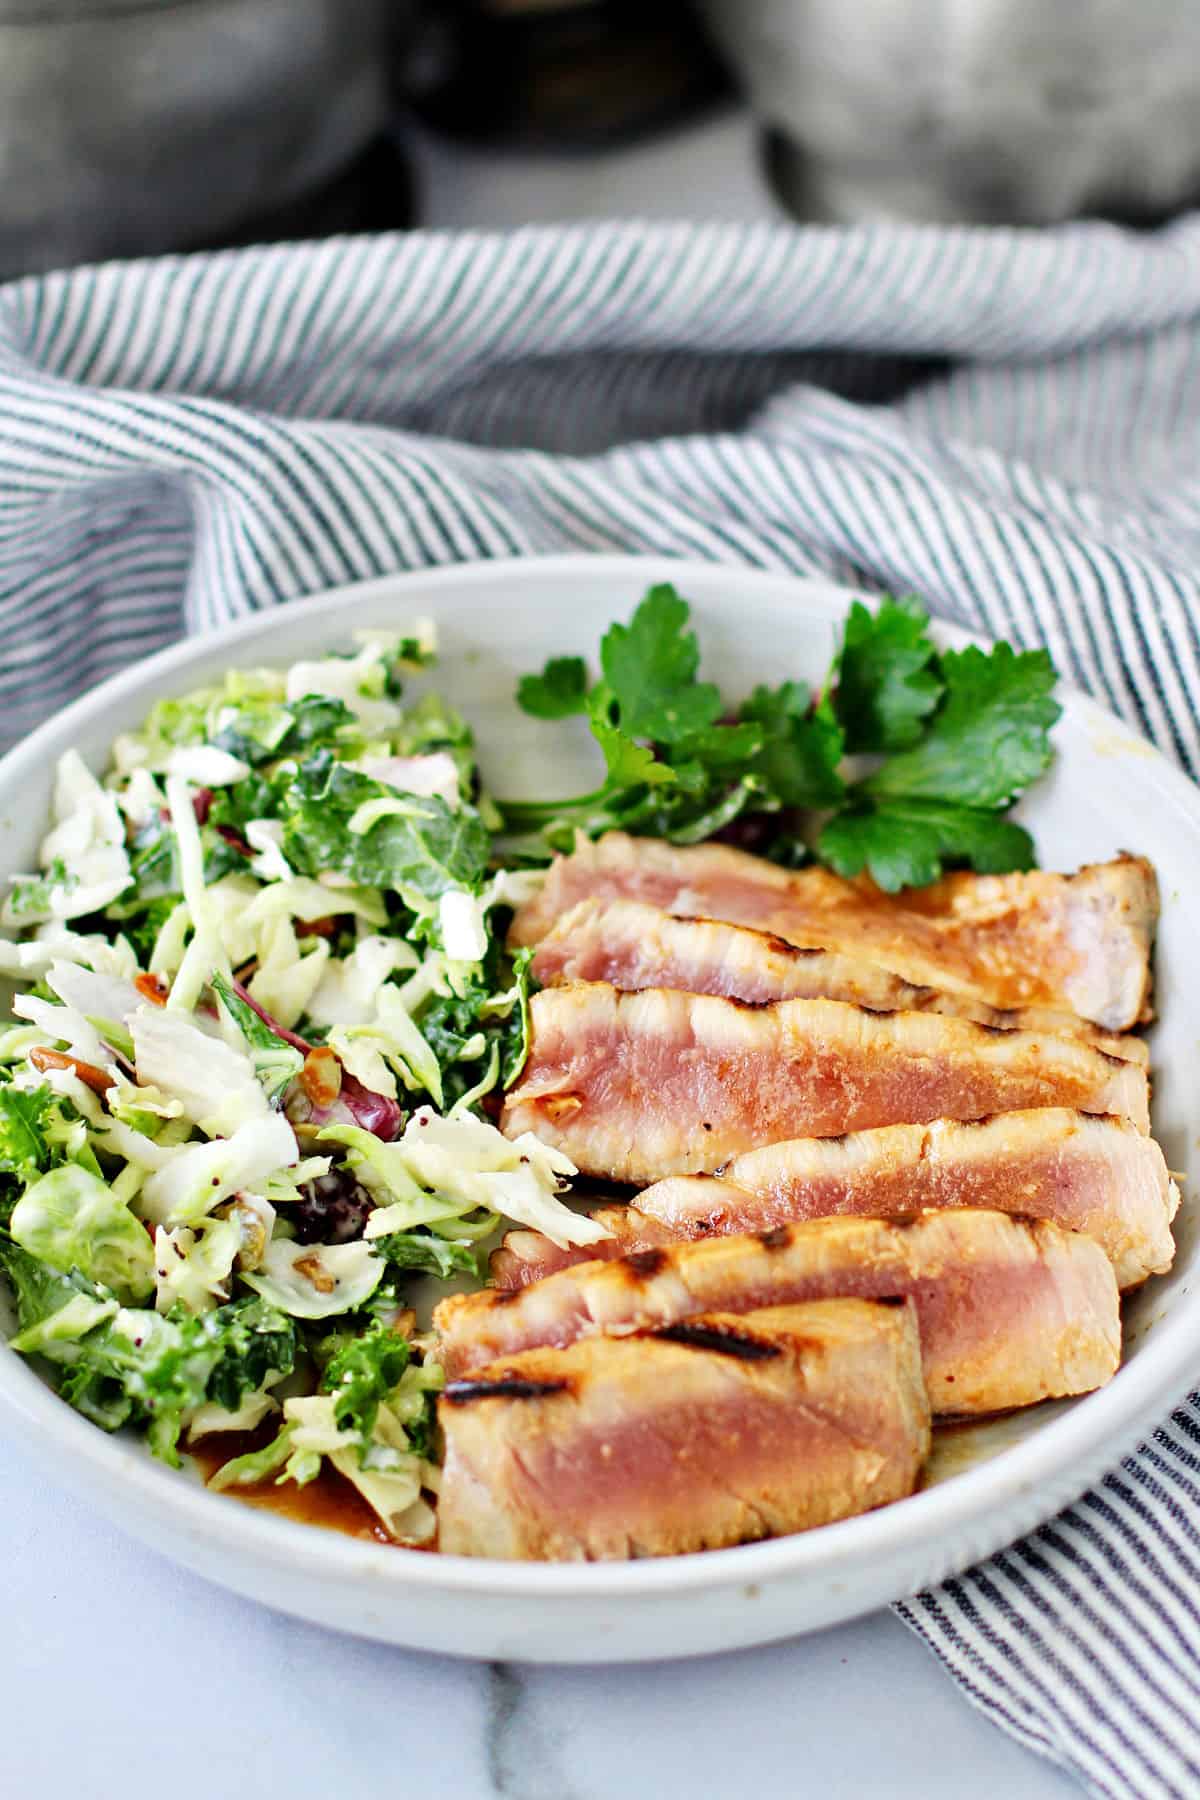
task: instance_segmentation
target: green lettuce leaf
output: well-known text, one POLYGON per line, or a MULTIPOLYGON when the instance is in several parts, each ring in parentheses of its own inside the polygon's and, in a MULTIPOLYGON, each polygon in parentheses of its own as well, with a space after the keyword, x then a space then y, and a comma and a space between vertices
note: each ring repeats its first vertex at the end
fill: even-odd
POLYGON ((304 1058, 301 1052, 277 1034, 246 1001, 241 998, 228 980, 219 972, 214 974, 211 986, 226 1014, 242 1035, 254 1066, 255 1072, 272 1106, 279 1103, 288 1087, 303 1066, 304 1058))
MULTIPOLYGON (((164 900, 177 901, 182 890, 176 834, 168 819, 154 817, 138 830, 130 847, 131 881, 107 911, 110 918, 122 920, 139 914, 155 903, 164 900)), ((205 884, 211 885, 228 873, 246 870, 247 858, 207 823, 200 833, 204 853, 203 870, 205 884)))
POLYGON ((496 1087, 507 1088, 515 1081, 527 1058, 530 1024, 529 1003, 531 950, 520 951, 506 964, 502 944, 494 938, 477 978, 466 982, 460 993, 431 999, 419 1015, 420 1032, 440 1066, 443 1107, 448 1110, 470 1094, 474 1105, 496 1087), (486 1071, 491 1071, 491 1081, 483 1082, 486 1071))
POLYGON ((765 790, 785 807, 821 810, 840 803, 846 789, 838 771, 845 747, 842 729, 828 706, 814 704, 808 689, 802 683, 787 681, 774 690, 759 685, 740 709, 739 718, 761 726, 761 746, 748 764, 762 779, 765 790))
POLYGON ((222 827, 243 836, 245 825, 252 820, 271 819, 277 816, 281 795, 286 785, 282 777, 272 780, 256 769, 247 778, 215 791, 208 815, 208 823, 215 829, 222 827))
POLYGON ((356 1432, 360 1437, 360 1463, 367 1454, 380 1406, 408 1368, 412 1350, 406 1338, 375 1317, 362 1334, 335 1339, 321 1378, 321 1391, 334 1396, 334 1417, 340 1429, 356 1432))
POLYGON ((603 638, 600 651, 601 668, 620 728, 627 736, 670 746, 704 731, 715 723, 723 708, 720 693, 715 684, 698 681, 699 647, 695 633, 687 628, 691 608, 670 585, 663 584, 650 589, 626 626, 615 622, 603 638))
POLYGON ((37 876, 21 875, 13 877, 5 908, 6 916, 14 925, 23 926, 26 921, 32 924, 50 916, 51 894, 57 889, 68 895, 79 885, 76 876, 69 871, 61 858, 55 858, 44 872, 37 876))
POLYGON ((786 866, 801 866, 815 837, 816 856, 842 873, 868 868, 887 887, 927 883, 957 863, 991 871, 1029 866, 1033 846, 1022 828, 996 818, 1047 766, 1053 753, 1048 735, 1061 710, 1051 696, 1056 674, 1046 652, 1017 653, 1008 645, 939 654, 929 632, 929 616, 915 600, 884 597, 877 609, 852 604, 826 692, 814 702, 806 686, 793 680, 754 690, 730 724, 716 687, 698 680, 699 651, 683 599, 661 586, 647 594, 628 625, 612 626, 601 644, 602 679, 589 689, 579 658, 554 659, 519 690, 525 709, 547 719, 585 711, 605 757, 607 779, 590 793, 558 802, 498 802, 511 854, 533 860, 571 849, 577 832, 593 837, 614 829, 692 845, 742 820, 749 826, 744 841, 786 866), (878 766, 851 782, 845 756, 879 756, 878 766))
POLYGON ((650 589, 627 625, 614 624, 601 641, 602 679, 589 689, 580 659, 554 659, 521 686, 518 697, 526 710, 549 719, 584 710, 607 765, 604 785, 588 794, 557 802, 499 802, 505 828, 518 836, 520 853, 537 856, 540 847, 527 834, 539 833, 543 849, 568 850, 578 829, 592 837, 614 828, 684 844, 701 842, 745 814, 838 803, 843 789, 836 769, 842 753, 840 728, 827 709, 812 708, 806 688, 787 682, 777 692, 760 687, 732 721, 722 717, 723 705, 716 685, 698 680, 699 649, 686 602, 669 585, 650 589))
POLYGON ((468 1244, 444 1239, 422 1231, 389 1234, 372 1241, 375 1249, 395 1270, 405 1273, 425 1273, 447 1280, 456 1274, 465 1274, 477 1282, 481 1277, 479 1252, 468 1244))
POLYGON ((255 769, 282 758, 300 755, 321 746, 333 747, 361 737, 360 721, 342 699, 313 693, 292 702, 275 705, 249 705, 237 709, 235 715, 211 741, 255 769))
POLYGON ((20 1089, 7 1084, 0 1085, 0 1172, 13 1176, 22 1184, 32 1183, 51 1166, 52 1155, 47 1133, 55 1107, 55 1097, 47 1085, 31 1089, 20 1089))

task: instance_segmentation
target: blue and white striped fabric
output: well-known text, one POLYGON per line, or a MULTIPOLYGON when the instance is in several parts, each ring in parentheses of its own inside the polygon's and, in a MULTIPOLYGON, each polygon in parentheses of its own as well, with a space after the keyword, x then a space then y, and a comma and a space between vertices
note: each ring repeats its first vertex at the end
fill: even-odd
MULTIPOLYGON (((346 580, 455 560, 574 549, 670 552, 916 591, 947 617, 1023 644, 1046 643, 1066 676, 1110 704, 1194 775, 1200 763, 1200 219, 1148 238, 1088 225, 1045 235, 964 230, 633 227, 355 240, 79 271, 0 288, 0 732, 10 740, 99 677, 182 634, 346 580)), ((1200 1794, 1200 1396, 1187 1404, 1095 1492, 1028 1541, 901 1611, 988 1715, 1100 1794, 1141 1799, 1200 1794)))

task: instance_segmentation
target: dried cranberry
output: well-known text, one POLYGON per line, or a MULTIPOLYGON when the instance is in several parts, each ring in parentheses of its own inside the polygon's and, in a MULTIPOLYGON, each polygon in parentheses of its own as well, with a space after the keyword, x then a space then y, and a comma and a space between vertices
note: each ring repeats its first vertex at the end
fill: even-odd
POLYGON ((287 1216, 295 1226, 300 1242, 342 1243, 360 1236, 367 1217, 374 1206, 371 1196, 358 1182, 350 1169, 342 1165, 308 1183, 300 1190, 302 1198, 298 1206, 288 1206, 287 1216))

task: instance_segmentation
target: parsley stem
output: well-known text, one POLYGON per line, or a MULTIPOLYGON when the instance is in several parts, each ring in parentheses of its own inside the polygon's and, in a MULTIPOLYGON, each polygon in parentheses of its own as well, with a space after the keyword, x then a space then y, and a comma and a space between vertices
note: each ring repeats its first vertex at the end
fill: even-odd
POLYGON ((506 822, 517 825, 532 825, 554 818, 567 811, 576 811, 608 800, 612 793, 611 786, 605 785, 587 794, 567 799, 544 802, 540 801, 510 801, 493 798, 493 803, 503 816, 506 822))

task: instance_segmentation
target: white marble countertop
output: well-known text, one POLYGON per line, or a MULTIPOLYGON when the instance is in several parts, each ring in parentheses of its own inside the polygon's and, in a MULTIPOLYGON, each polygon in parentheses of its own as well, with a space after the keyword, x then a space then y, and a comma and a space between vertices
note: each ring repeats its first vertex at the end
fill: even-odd
POLYGON ((1034 1800, 1065 1800, 1079 1790, 974 1714, 921 1643, 886 1613, 802 1641, 700 1661, 625 1668, 537 1669, 463 1663, 343 1638, 265 1610, 177 1569, 50 1485, 17 1445, 6 1443, 0 1469, 0 1513, 5 1529, 3 1650, 0 1655, 0 1792, 18 1800, 102 1800, 162 1793, 174 1800, 395 1800, 423 1794, 454 1800, 667 1800, 686 1793, 750 1793, 765 1800, 818 1793, 831 1800, 1034 1800))
MULTIPOLYGON (((0 1511, 6 1543, 0 1690, 0 1793, 27 1800, 102 1800, 164 1792, 172 1799, 391 1800, 428 1793, 440 1800, 666 1800, 689 1791, 853 1800, 1065 1800, 1077 1787, 1003 1736, 969 1706, 918 1640, 886 1613, 794 1643, 697 1662, 627 1668, 532 1669, 464 1664, 333 1636, 220 1591, 146 1551, 47 1482, 16 1443, 6 1442, 0 1464, 0 1511)), ((750 124, 733 115, 675 140, 583 162, 457 154, 426 140, 418 157, 428 223, 455 226, 620 216, 749 218, 777 216, 758 174, 750 124)))

